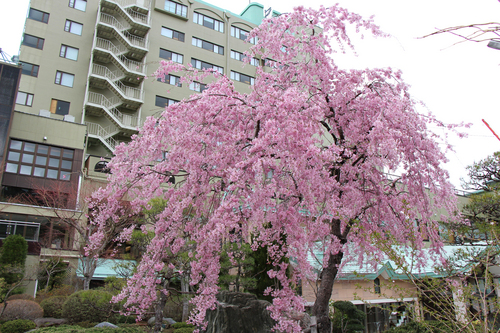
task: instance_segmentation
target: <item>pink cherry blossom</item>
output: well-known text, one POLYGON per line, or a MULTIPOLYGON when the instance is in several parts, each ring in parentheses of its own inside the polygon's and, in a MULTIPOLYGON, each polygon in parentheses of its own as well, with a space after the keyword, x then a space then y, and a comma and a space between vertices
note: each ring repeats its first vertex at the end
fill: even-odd
MULTIPOLYGON (((379 36, 384 35, 374 23, 337 6, 317 10, 297 8, 291 13, 268 19, 250 33, 249 38, 258 37, 258 43, 249 49, 247 56, 269 60, 270 67, 259 67, 250 94, 239 93, 230 79, 216 72, 203 71, 164 61, 156 73, 159 78, 170 73, 183 73, 185 82, 215 76, 204 92, 167 108, 159 118, 149 118, 140 133, 127 145, 118 146, 109 167, 112 171, 108 185, 95 194, 96 198, 106 198, 108 205, 93 222, 100 227, 116 219, 120 201, 126 198, 136 213, 140 213, 152 198, 162 197, 168 203, 154 226, 155 235, 134 275, 116 300, 123 300, 130 311, 143 314, 156 299, 157 276, 164 267, 162 260, 169 255, 176 255, 187 241, 196 245, 191 253, 191 284, 196 286, 197 294, 191 301, 197 306, 190 319, 193 324, 204 325, 205 311, 215 307, 221 243, 240 237, 244 240, 253 239, 252 249, 265 245, 275 268, 268 273, 280 281, 281 289, 268 289, 275 299, 269 309, 279 331, 300 332, 300 327, 290 314, 304 309, 304 300, 295 293, 296 284, 314 276, 307 256, 319 243, 324 250, 322 282, 314 309, 320 332, 329 332, 328 302, 343 256, 357 256, 362 263, 365 252, 375 256, 382 251, 381 243, 406 243, 417 249, 422 247, 424 236, 429 237, 435 253, 439 253, 441 244, 438 233, 438 221, 445 216, 433 216, 438 210, 452 216, 456 209, 452 188, 442 167, 446 159, 439 147, 442 140, 428 129, 428 124, 443 126, 434 116, 419 114, 399 71, 389 69, 344 70, 335 65, 334 54, 352 48, 345 25, 379 36), (282 261, 283 256, 291 259, 292 269, 282 261), (168 152, 166 160, 157 161, 163 152, 168 152), (175 186, 168 182, 173 175, 176 180, 175 186)), ((89 247, 97 246, 101 240, 97 232, 89 247)), ((128 232, 120 240, 129 238, 128 232)))

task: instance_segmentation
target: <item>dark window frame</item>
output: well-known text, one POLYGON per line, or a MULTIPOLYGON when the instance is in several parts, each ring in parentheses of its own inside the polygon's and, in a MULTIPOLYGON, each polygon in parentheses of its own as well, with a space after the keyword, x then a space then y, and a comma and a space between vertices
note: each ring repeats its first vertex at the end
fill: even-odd
POLYGON ((224 22, 206 15, 197 12, 193 12, 193 23, 198 24, 218 32, 224 33, 225 28, 224 27, 224 22), (212 21, 214 22, 209 22, 212 21))
POLYGON ((224 68, 195 58, 191 58, 191 64, 193 68, 196 68, 201 70, 204 69, 213 69, 217 71, 221 74, 224 74, 224 68), (200 62, 200 67, 197 67, 197 62, 200 62))
POLYGON ((179 101, 175 100, 165 97, 157 95, 156 94, 155 101, 155 106, 160 107, 164 107, 169 106, 178 102, 179 101))
POLYGON ((160 48, 159 55, 159 57, 163 59, 170 60, 177 63, 183 64, 183 58, 184 58, 183 54, 177 53, 166 49, 160 48), (182 59, 182 61, 181 62, 174 60, 174 54, 175 56, 175 57, 178 61, 179 55, 182 59))
POLYGON ((187 18, 187 6, 174 1, 169 0, 165 0, 164 9, 166 11, 182 17, 187 18), (174 6, 173 10, 174 11, 170 10, 170 6, 167 6, 167 4, 172 5, 174 6))
POLYGON ((48 24, 48 22, 50 14, 37 9, 33 8, 30 7, 28 18, 33 20, 47 24, 48 24), (41 19, 36 18, 37 15, 41 15, 41 19))
POLYGON ((161 34, 162 36, 175 40, 182 42, 185 42, 185 33, 163 26, 162 25, 161 34), (172 37, 170 37, 165 34, 163 34, 163 29, 167 30, 172 32, 172 37))
POLYGON ((75 150, 68 148, 15 139, 11 139, 7 150, 5 172, 8 173, 40 178, 65 181, 70 181, 74 164, 75 150), (8 171, 8 167, 16 165, 16 172, 8 171), (23 166, 29 169, 29 174, 22 173, 23 166), (49 177, 49 170, 55 172, 55 177, 49 177), (43 168, 43 175, 36 175, 37 168, 39 172, 43 168), (19 143, 20 147, 12 146, 19 143), (66 165, 70 163, 68 168, 66 165), (57 161, 57 167, 55 164, 57 161))
POLYGON ((79 48, 76 48, 65 44, 61 44, 61 46, 59 56, 70 60, 77 61, 78 59, 79 52, 79 48), (69 48, 73 49, 77 51, 77 59, 68 58, 67 55, 68 51, 68 47, 69 48), (63 49, 64 47, 64 51, 63 53, 63 49))
POLYGON ((65 33, 66 32, 80 36, 83 34, 83 24, 78 22, 67 19, 66 18, 64 29, 65 33), (81 30, 79 34, 71 31, 73 25, 77 25, 81 26, 81 30))
POLYGON ((60 100, 52 98, 51 103, 50 112, 56 114, 62 115, 66 115, 69 114, 70 106, 70 102, 60 100), (67 112, 65 113, 60 113, 56 112, 60 109, 64 111, 67 110, 67 112), (53 109, 54 101, 55 102, 55 106, 53 109), (54 112, 51 111, 55 110, 54 111, 54 112))
POLYGON ((221 55, 224 55, 224 46, 219 45, 199 38, 193 36, 192 39, 192 45, 221 55), (215 50, 217 46, 217 53, 215 50))
POLYGON ((31 64, 32 63, 21 62, 22 68, 22 74, 31 76, 36 77, 38 77, 39 69, 39 65, 31 64))
POLYGON ((44 44, 44 38, 42 38, 28 34, 25 33, 23 37, 23 40, 22 45, 35 48, 42 50, 43 50, 44 44), (30 39, 36 39, 36 42, 33 40, 31 42, 26 40, 30 40, 30 39))
POLYGON ((26 92, 20 91, 18 91, 18 94, 17 94, 15 103, 19 105, 23 105, 25 106, 32 107, 34 96, 34 94, 26 92), (27 96, 23 99, 25 100, 24 103, 18 103, 17 99, 19 98, 19 93, 24 94, 27 96), (28 98, 31 97, 31 99, 28 98))

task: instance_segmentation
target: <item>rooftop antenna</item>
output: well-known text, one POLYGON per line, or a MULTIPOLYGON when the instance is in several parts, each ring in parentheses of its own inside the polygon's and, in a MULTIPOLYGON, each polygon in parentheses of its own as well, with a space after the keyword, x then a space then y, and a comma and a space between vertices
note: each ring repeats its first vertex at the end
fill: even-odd
POLYGON ((12 61, 12 59, 9 54, 8 54, 0 48, 0 61, 2 61, 8 63, 17 64, 16 62, 12 61))

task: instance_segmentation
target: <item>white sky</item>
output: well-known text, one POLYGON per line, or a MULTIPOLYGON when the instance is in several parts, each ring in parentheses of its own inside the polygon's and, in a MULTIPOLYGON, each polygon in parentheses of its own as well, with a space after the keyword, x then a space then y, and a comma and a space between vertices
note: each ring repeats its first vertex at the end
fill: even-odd
MULTIPOLYGON (((329 1, 308 0, 306 5, 316 8, 322 4, 328 6, 339 2, 341 6, 367 17, 374 15, 376 23, 393 37, 382 39, 367 38, 356 42, 357 58, 352 54, 338 57, 338 62, 341 66, 358 68, 389 67, 402 70, 406 82, 412 86, 411 91, 414 98, 423 101, 430 110, 442 121, 455 123, 462 122, 472 123, 468 138, 460 140, 452 136, 449 141, 455 146, 456 153, 449 153, 448 157, 450 161, 445 167, 449 170, 452 183, 459 189, 460 178, 465 176, 465 167, 500 149, 500 143, 482 122, 483 117, 500 136, 500 103, 498 103, 500 74, 500 50, 494 50, 486 47, 486 43, 464 43, 452 45, 460 39, 450 35, 445 35, 423 39, 416 38, 434 31, 438 28, 488 22, 500 22, 500 3, 496 0, 422 0, 418 1, 398 0, 347 0, 329 1)), ((29 0, 18 0, 9 4, 9 8, 0 12, 0 48, 11 56, 18 53, 29 0)), ((205 0, 210 3, 238 14, 247 6, 248 0, 205 0)), ((261 1, 267 9, 270 5, 279 12, 288 12, 294 7, 305 3, 298 0, 267 0, 261 1)))

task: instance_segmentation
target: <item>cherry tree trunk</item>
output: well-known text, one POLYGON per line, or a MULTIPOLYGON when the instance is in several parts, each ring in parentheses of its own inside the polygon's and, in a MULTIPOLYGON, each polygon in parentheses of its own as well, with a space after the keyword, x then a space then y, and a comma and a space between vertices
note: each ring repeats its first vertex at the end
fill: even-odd
POLYGON ((330 256, 327 267, 323 268, 320 285, 318 289, 317 296, 312 311, 313 315, 316 316, 317 328, 318 333, 331 333, 331 321, 329 317, 329 303, 333 288, 334 282, 336 276, 344 254, 343 252, 339 252, 336 254, 330 256))
POLYGON ((89 290, 90 288, 90 283, 92 276, 84 276, 83 290, 89 290))
POLYGON ((162 328, 163 320, 163 313, 167 300, 167 295, 160 291, 159 300, 156 306, 155 313, 155 322, 154 331, 152 332, 156 333, 161 332, 162 328))
POLYGON ((182 317, 181 317, 183 322, 187 321, 189 314, 189 300, 188 296, 189 290, 189 275, 186 274, 181 277, 181 291, 183 292, 182 297, 182 317))

